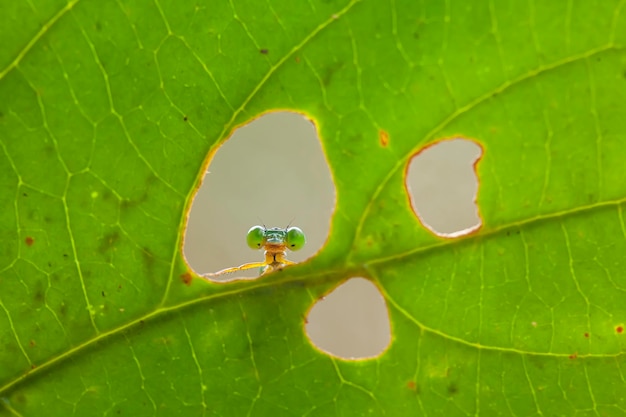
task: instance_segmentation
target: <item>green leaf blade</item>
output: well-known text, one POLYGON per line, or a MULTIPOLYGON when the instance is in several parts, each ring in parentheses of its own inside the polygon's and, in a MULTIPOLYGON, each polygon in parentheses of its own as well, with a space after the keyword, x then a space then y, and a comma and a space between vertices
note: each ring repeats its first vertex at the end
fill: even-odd
POLYGON ((185 5, 163 2, 39 4, 32 14, 11 5, 0 34, 10 48, 0 48, 0 199, 5 208, 0 217, 0 415, 318 415, 513 415, 595 413, 618 416, 624 408, 621 359, 624 348, 624 222, 623 141, 625 136, 624 15, 621 3, 585 4, 497 4, 378 2, 364 0, 343 3, 185 5), (309 262, 253 282, 209 284, 192 275, 180 251, 186 213, 206 159, 235 128, 258 114, 280 108, 294 109, 315 119, 335 183, 338 202, 327 247, 309 262), (477 203, 483 223, 479 232, 459 239, 444 239, 431 234, 413 214, 403 177, 412 156, 434 141, 454 137, 468 138, 482 145, 477 203), (312 348, 304 332, 306 313, 315 300, 344 279, 361 274, 373 280, 385 295, 393 331, 391 347, 377 359, 342 362, 312 348), (23 25, 12 17, 26 15, 23 25))

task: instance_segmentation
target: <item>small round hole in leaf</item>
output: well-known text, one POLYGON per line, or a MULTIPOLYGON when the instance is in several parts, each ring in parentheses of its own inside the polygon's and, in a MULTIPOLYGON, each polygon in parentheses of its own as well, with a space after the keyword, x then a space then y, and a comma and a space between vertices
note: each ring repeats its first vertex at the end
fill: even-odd
POLYGON ((348 359, 358 359, 375 357, 381 354, 390 345, 391 335, 388 311, 383 297, 378 288, 370 281, 363 278, 352 278, 334 289, 331 293, 316 302, 308 313, 306 324, 306 333, 313 345, 319 349, 339 358, 348 359))

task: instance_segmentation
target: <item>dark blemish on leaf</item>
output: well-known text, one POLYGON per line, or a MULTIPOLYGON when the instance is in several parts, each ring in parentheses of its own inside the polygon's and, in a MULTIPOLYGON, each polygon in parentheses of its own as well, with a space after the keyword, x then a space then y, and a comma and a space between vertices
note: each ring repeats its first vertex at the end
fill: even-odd
POLYGON ((25 238, 25 241, 26 245, 30 247, 31 246, 34 244, 34 239, 31 237, 29 236, 25 238))
POLYGON ((34 296, 34 300, 36 304, 42 304, 44 301, 44 294, 42 290, 40 289, 39 289, 35 292, 34 296))
POLYGON ((189 286, 190 285, 192 280, 192 276, 190 272, 186 272, 180 276, 182 281, 184 284, 189 286))
POLYGON ((27 401, 26 397, 23 392, 18 391, 12 398, 16 403, 25 404, 27 403, 27 401))
POLYGON ((589 338, 589 336, 590 336, 588 332, 585 332, 584 335, 585 338, 589 338))
POLYGON ((170 337, 162 337, 155 339, 155 342, 162 345, 171 345, 172 343, 172 341, 170 337))
POLYGON ((186 121, 184 122, 188 121, 188 117, 186 116, 184 116, 183 119, 183 121, 186 121))
POLYGON ((152 186, 159 181, 155 175, 151 174, 145 179, 145 185, 143 188, 143 192, 141 196, 136 200, 124 199, 120 202, 120 210, 124 210, 132 208, 141 204, 147 201, 151 190, 152 186))
POLYGON ((578 358, 578 355, 576 351, 575 353, 574 353, 570 355, 569 354, 569 359, 572 360, 574 360, 578 358))
POLYGON ((29 342, 29 346, 32 348, 36 346, 36 342, 35 341, 31 339, 29 342))
POLYGON ((298 56, 295 57, 295 62, 298 63, 302 62, 301 61, 300 57, 298 56))
POLYGON ((66 316, 67 312, 67 307, 65 303, 62 303, 60 306, 59 311, 60 315, 65 316, 66 316))
POLYGON ((64 253, 63 256, 63 257, 67 258, 68 256, 69 255, 64 253))
POLYGON ((119 236, 119 231, 115 231, 110 233, 104 236, 101 240, 100 244, 99 249, 98 249, 100 253, 103 253, 113 248, 119 239, 120 235, 119 236))
POLYGON ((107 296, 106 295, 104 291, 103 292, 102 290, 101 295, 103 298, 107 296))
POLYGON ((34 364, 31 365, 31 370, 34 370, 37 366, 34 364))
POLYGON ((622 325, 617 325, 615 329, 616 333, 621 334, 623 333, 624 329, 622 325))
POLYGON ((447 391, 449 395, 454 395, 458 393, 458 388, 456 384, 454 383, 450 383, 447 388, 447 391))
POLYGON ((267 50, 269 49, 267 49, 263 48, 265 49, 260 49, 260 51, 258 51, 262 54, 267 55, 269 51, 267 50))
POLYGON ((143 247, 142 254, 142 258, 144 262, 146 268, 150 275, 152 275, 152 272, 154 268, 154 256, 151 250, 147 247, 143 247))
POLYGON ((389 143, 389 133, 381 129, 380 131, 379 129, 379 142, 382 147, 387 147, 389 143))
POLYGON ((28 197, 28 195, 25 191, 22 195, 25 197, 28 197))
POLYGON ((419 385, 416 384, 415 381, 408 381, 407 384, 407 388, 412 391, 413 391, 417 394, 421 393, 420 392, 419 385))
POLYGON ((95 24, 95 27, 96 31, 100 32, 102 29, 101 23, 98 20, 95 24))
POLYGON ((342 69, 345 63, 339 62, 336 63, 330 66, 325 69, 324 74, 322 78, 322 83, 324 87, 328 87, 331 82, 333 77, 335 73, 342 69))

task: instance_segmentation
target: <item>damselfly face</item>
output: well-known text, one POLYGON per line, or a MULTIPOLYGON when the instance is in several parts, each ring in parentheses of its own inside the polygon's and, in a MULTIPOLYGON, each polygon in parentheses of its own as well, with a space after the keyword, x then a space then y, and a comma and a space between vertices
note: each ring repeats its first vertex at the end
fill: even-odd
POLYGON ((288 249, 296 251, 302 248, 306 242, 305 234, 297 227, 278 228, 278 227, 268 229, 264 226, 257 226, 251 227, 247 234, 247 243, 250 248, 255 249, 259 249, 263 248, 265 251, 265 261, 245 264, 238 267, 228 268, 218 272, 204 275, 206 277, 212 278, 229 273, 247 270, 254 268, 260 268, 261 275, 280 269, 287 265, 294 264, 294 262, 287 260, 285 250, 288 249))
POLYGON ((301 249, 304 245, 306 241, 305 236, 301 229, 294 227, 289 227, 285 229, 274 227, 276 228, 267 229, 263 226, 254 226, 248 231, 247 238, 248 246, 253 249, 258 249, 263 248, 267 250, 274 250, 280 248, 284 249, 287 248, 293 251, 301 249))

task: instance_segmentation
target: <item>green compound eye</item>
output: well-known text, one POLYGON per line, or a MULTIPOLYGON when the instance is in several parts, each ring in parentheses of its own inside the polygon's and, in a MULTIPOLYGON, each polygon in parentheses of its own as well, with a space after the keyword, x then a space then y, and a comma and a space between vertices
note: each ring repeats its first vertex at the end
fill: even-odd
POLYGON ((264 236, 265 232, 265 228, 257 225, 250 228, 247 234, 247 242, 248 246, 252 249, 260 249, 263 243, 264 236))
POLYGON ((292 227, 287 230, 287 234, 286 241, 288 248, 292 250, 292 251, 296 251, 302 248, 305 244, 306 240, 305 236, 301 229, 297 227, 292 227))

